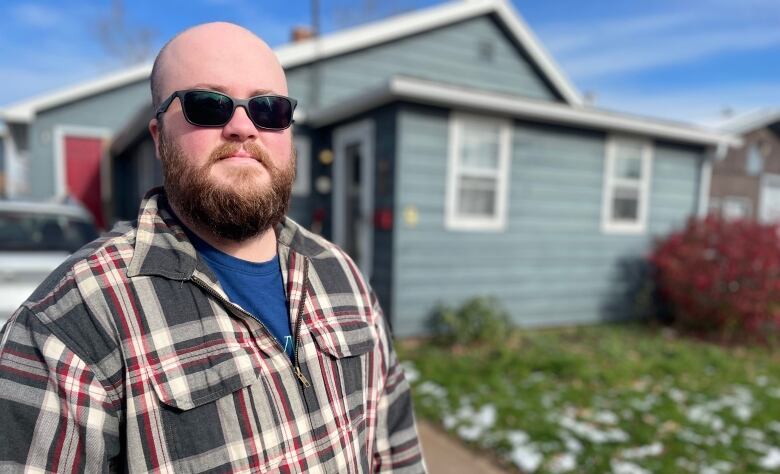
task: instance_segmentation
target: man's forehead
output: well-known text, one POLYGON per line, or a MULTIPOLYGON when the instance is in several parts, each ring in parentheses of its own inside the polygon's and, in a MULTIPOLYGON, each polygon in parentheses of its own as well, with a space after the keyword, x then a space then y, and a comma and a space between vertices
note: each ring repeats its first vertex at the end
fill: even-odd
POLYGON ((184 88, 206 88, 229 93, 228 89, 235 89, 238 85, 244 94, 259 95, 266 93, 286 93, 286 81, 280 65, 272 50, 259 38, 252 33, 238 26, 226 23, 211 23, 192 28, 180 34, 171 41, 161 53, 162 65, 161 70, 166 89, 174 90, 184 88))

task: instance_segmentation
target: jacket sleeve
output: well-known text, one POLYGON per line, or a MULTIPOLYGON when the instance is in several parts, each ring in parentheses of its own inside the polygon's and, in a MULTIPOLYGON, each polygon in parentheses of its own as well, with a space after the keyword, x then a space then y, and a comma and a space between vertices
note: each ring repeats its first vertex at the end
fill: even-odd
POLYGON ((45 324, 27 309, 21 308, 3 328, 0 337, 0 469, 4 472, 108 472, 110 460, 118 455, 119 425, 115 400, 111 400, 105 388, 88 365, 49 330, 45 324))
POLYGON ((374 296, 374 310, 378 316, 377 322, 380 348, 384 360, 383 367, 385 375, 377 406, 377 425, 373 466, 373 472, 418 473, 426 471, 414 416, 410 389, 402 368, 398 362, 392 343, 390 329, 374 296))

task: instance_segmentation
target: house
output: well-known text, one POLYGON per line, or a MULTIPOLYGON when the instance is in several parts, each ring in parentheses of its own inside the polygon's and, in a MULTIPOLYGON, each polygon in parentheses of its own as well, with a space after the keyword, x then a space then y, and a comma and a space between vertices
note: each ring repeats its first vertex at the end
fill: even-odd
POLYGON ((742 146, 730 148, 723 158, 714 162, 710 198, 710 210, 732 219, 744 218, 755 219, 765 222, 780 222, 780 109, 767 109, 757 111, 733 118, 722 125, 725 132, 740 136, 742 140, 742 146))
MULTIPOLYGON (((399 336, 424 333, 427 313, 438 303, 457 304, 472 296, 494 296, 510 311, 515 323, 526 325, 588 323, 615 316, 627 286, 626 265, 646 253, 654 239, 682 225, 688 217, 707 212, 711 166, 718 152, 739 141, 728 135, 678 123, 642 118, 589 107, 513 7, 505 0, 474 0, 449 3, 281 47, 276 51, 288 75, 290 94, 299 100, 295 130, 299 169, 291 215, 303 224, 335 241, 349 252, 370 280, 399 336)), ((135 207, 140 192, 159 178, 144 124, 152 114, 148 102, 149 64, 8 108, 3 113, 12 136, 26 139, 13 145, 29 168, 31 193, 39 198, 73 189, 71 160, 91 158, 99 169, 103 212, 124 215, 135 207), (132 205, 120 204, 120 196, 132 195, 132 205)))

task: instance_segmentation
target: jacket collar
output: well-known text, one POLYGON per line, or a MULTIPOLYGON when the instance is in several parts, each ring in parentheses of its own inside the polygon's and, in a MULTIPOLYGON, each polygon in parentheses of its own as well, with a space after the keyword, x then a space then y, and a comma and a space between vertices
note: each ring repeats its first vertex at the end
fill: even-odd
MULTIPOLYGON (((133 256, 129 265, 127 273, 128 277, 155 275, 177 280, 190 280, 196 270, 209 274, 211 273, 199 259, 196 251, 184 232, 183 225, 170 210, 165 192, 162 187, 152 188, 144 197, 139 210, 133 256)), ((302 240, 295 237, 298 231, 297 224, 285 217, 275 228, 281 267, 286 270, 290 249, 305 256, 308 252, 304 245, 295 245, 302 240)))

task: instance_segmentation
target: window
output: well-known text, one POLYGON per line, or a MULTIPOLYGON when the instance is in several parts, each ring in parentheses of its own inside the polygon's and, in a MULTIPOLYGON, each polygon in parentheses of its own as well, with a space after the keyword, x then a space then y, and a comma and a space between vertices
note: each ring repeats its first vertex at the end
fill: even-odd
POLYGON ((296 176, 291 193, 295 196, 309 196, 310 187, 311 150, 309 137, 305 136, 296 136, 294 139, 294 144, 296 151, 296 176))
POLYGON ((605 163, 605 171, 602 211, 602 231, 610 233, 641 233, 645 231, 647 220, 652 158, 652 146, 648 141, 626 138, 610 137, 607 141, 605 163))
POLYGON ((452 229, 489 230, 502 230, 505 226, 507 188, 509 170, 511 133, 509 122, 482 117, 453 114, 450 121, 446 218, 446 227, 452 229))
POLYGON ((751 176, 756 176, 760 174, 763 170, 764 162, 764 158, 761 151, 761 146, 760 142, 757 144, 752 144, 749 148, 747 153, 746 168, 746 173, 751 176))

